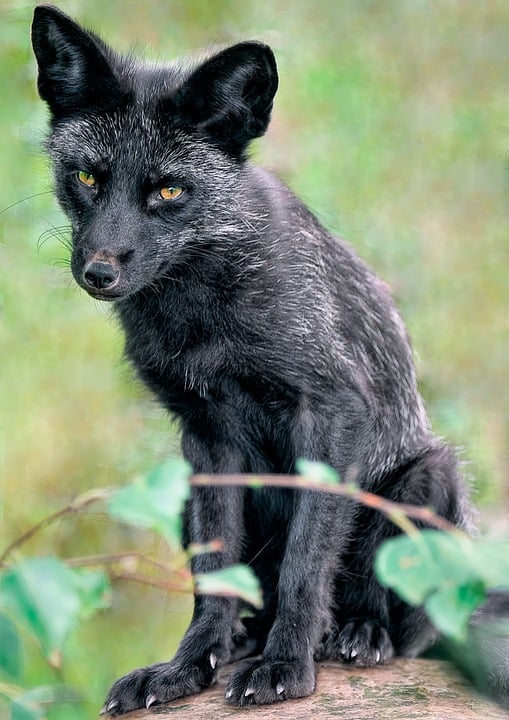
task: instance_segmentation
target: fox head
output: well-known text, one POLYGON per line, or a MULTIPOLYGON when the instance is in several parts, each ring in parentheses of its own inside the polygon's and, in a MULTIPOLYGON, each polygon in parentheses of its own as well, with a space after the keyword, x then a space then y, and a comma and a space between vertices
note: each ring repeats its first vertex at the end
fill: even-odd
POLYGON ((125 298, 192 263, 194 254, 229 252, 228 246, 251 226, 256 190, 244 186, 243 173, 248 142, 266 132, 278 81, 274 55, 268 46, 254 41, 239 43, 214 55, 193 69, 176 64, 156 65, 118 55, 93 33, 85 30, 54 6, 42 5, 35 8, 31 39, 38 64, 38 90, 51 112, 51 127, 47 147, 53 163, 57 198, 72 223, 73 243, 71 266, 76 282, 96 299, 109 300, 125 298))

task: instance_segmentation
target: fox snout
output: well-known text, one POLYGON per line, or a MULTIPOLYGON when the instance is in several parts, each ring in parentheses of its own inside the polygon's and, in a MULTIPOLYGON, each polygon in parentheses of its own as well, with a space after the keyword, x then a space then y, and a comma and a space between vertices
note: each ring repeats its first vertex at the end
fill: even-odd
POLYGON ((123 258, 109 254, 99 253, 95 253, 87 260, 75 275, 79 285, 95 298, 107 300, 118 299, 122 277, 122 262, 123 258))
POLYGON ((85 284, 93 290, 105 290, 112 289, 118 284, 120 276, 120 269, 110 262, 99 260, 94 260, 86 264, 83 274, 83 280, 85 284))
POLYGON ((100 250, 77 244, 73 251, 71 259, 71 268, 74 278, 79 286, 95 299, 107 301, 119 300, 127 297, 150 285, 165 273, 167 265, 167 261, 155 254, 149 255, 134 249, 129 249, 125 246, 117 249, 111 246, 107 251, 104 247, 100 250))

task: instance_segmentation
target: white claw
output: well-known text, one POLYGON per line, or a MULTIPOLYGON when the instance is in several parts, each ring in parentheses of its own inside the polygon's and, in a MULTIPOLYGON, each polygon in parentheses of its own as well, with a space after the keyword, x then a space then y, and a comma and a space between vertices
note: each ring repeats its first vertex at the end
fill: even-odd
POLYGON ((250 687, 248 687, 245 692, 243 696, 248 697, 255 694, 255 689, 250 687))
POLYGON ((112 700, 103 708, 104 712, 102 710, 101 713, 104 714, 108 714, 117 707, 119 703, 118 702, 117 700, 112 700))
POLYGON ((158 697, 154 694, 150 694, 146 699, 146 707, 147 709, 151 707, 154 704, 158 702, 158 697))
POLYGON ((284 691, 285 690, 284 686, 280 683, 278 683, 276 687, 276 691, 278 695, 281 695, 284 691))
POLYGON ((376 663, 380 662, 381 656, 381 654, 379 650, 376 650, 375 659, 375 663, 376 663))
POLYGON ((352 658, 354 658, 358 655, 358 651, 357 649, 353 649, 350 654, 351 659, 352 658))
POLYGON ((233 690, 231 689, 230 689, 226 691, 225 697, 226 699, 230 699, 231 698, 233 694, 233 690))
POLYGON ((217 664, 217 656, 216 658, 215 654, 211 653, 209 657, 209 661, 212 668, 213 669, 215 669, 217 664))

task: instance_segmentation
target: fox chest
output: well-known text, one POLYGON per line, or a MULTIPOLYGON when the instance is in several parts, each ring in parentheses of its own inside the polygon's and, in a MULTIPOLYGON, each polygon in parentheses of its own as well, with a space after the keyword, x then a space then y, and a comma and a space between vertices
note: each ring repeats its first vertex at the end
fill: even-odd
POLYGON ((172 302, 153 301, 145 304, 131 303, 119 308, 126 339, 126 354, 142 378, 160 395, 158 384, 168 392, 172 390, 193 390, 202 395, 220 378, 233 373, 238 364, 245 366, 248 360, 245 356, 245 341, 237 323, 229 316, 227 307, 221 308, 206 298, 190 296, 184 299, 174 297, 172 302))

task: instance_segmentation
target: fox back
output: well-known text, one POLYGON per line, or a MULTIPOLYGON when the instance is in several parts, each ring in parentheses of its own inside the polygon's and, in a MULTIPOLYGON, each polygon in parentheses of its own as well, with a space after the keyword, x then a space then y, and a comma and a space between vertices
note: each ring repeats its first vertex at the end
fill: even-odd
MULTIPOLYGON (((55 8, 40 6, 35 12, 32 36, 39 67, 38 87, 52 114, 47 147, 53 162, 57 197, 71 220, 73 232, 72 271, 77 283, 96 299, 112 301, 126 334, 126 352, 139 376, 181 422, 183 452, 197 473, 292 473, 300 456, 329 463, 345 478, 392 499, 430 506, 459 526, 466 524, 468 512, 453 453, 432 436, 418 390, 406 331, 388 290, 343 241, 331 235, 280 180, 247 160, 248 144, 267 130, 278 80, 274 54, 266 45, 249 41, 232 46, 194 65, 155 65, 120 56, 55 8)), ((350 501, 317 493, 233 488, 195 488, 185 516, 185 540, 204 543, 221 536, 225 550, 194 558, 193 570, 203 572, 241 561, 251 563, 263 585, 265 608, 242 622, 236 600, 196 596, 194 617, 173 661, 134 671, 114 684, 104 709, 113 715, 196 692, 214 682, 219 668, 232 659, 260 654, 232 674, 226 700, 237 705, 271 702, 309 694, 315 686, 314 658, 323 657, 359 665, 375 665, 397 654, 415 655, 436 637, 421 610, 406 606, 376 582, 372 567, 374 549, 396 530, 373 511, 356 509, 350 501)))

